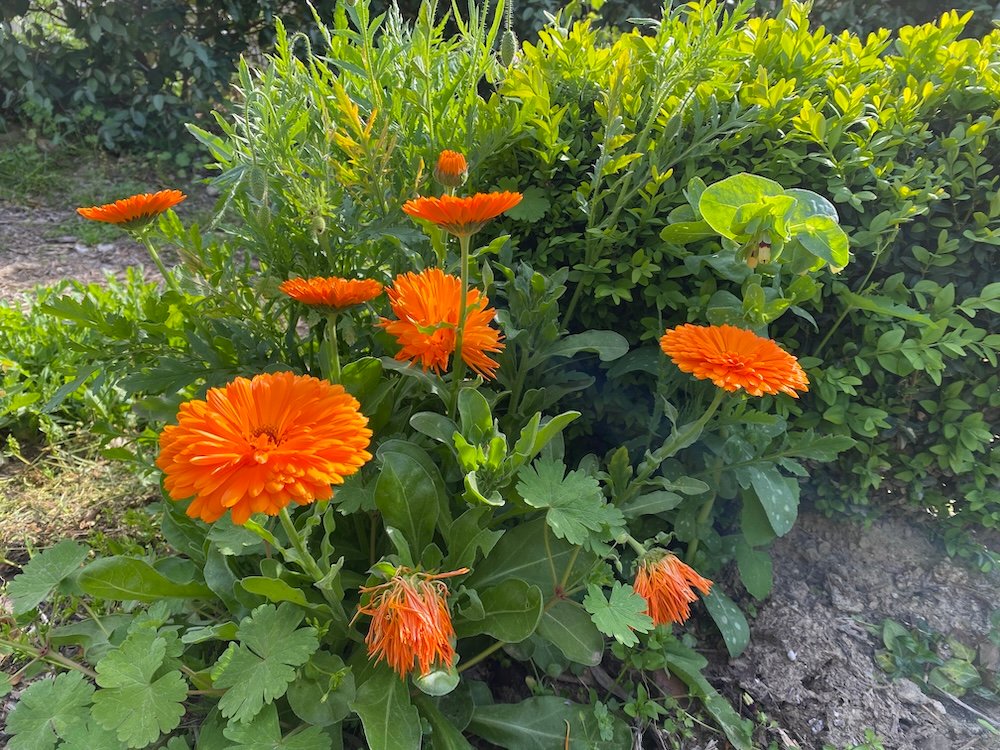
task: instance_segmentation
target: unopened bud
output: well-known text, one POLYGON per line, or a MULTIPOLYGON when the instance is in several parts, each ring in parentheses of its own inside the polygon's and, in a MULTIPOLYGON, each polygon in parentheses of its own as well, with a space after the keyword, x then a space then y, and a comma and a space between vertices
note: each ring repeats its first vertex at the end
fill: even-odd
POLYGON ((468 165, 464 156, 458 152, 444 149, 439 156, 434 168, 435 179, 442 185, 449 188, 457 188, 464 184, 468 175, 468 165))
POLYGON ((516 36, 513 30, 509 28, 502 34, 500 48, 500 60, 504 67, 510 67, 514 60, 517 51, 518 43, 516 36))

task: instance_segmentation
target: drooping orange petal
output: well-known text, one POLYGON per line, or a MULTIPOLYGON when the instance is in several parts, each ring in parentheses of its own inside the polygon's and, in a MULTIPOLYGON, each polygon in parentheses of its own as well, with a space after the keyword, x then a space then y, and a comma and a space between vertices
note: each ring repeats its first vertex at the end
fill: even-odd
POLYGON ((657 625, 676 623, 683 623, 690 615, 690 604, 698 600, 692 589, 696 588, 704 594, 708 594, 713 582, 704 578, 674 555, 667 552, 662 558, 642 561, 637 569, 633 589, 647 601, 647 613, 657 625))
MULTIPOLYGON (((395 338, 401 349, 396 355, 396 359, 420 364, 423 369, 441 373, 447 370, 456 345, 456 333, 460 312, 461 280, 435 267, 418 273, 406 273, 396 277, 387 294, 397 320, 382 319, 380 325, 395 338)), ((499 331, 490 325, 496 312, 488 306, 489 300, 476 289, 470 289, 466 296, 467 311, 461 356, 470 369, 489 379, 494 377, 499 364, 488 356, 487 352, 499 352, 504 348, 499 331)))
POLYGON ((798 397, 797 391, 808 391, 808 378, 795 357, 781 349, 773 340, 758 336, 751 331, 728 325, 714 326, 699 326, 685 324, 668 330, 660 340, 661 348, 682 371, 692 374, 697 378, 710 380, 717 386, 731 392, 741 388, 753 396, 783 393, 798 397))
POLYGON ((243 524, 255 512, 277 515, 288 503, 305 504, 331 497, 333 485, 340 484, 371 458, 367 450, 372 434, 356 400, 341 387, 312 377, 283 372, 236 379, 224 387, 210 389, 204 400, 192 400, 181 405, 177 424, 166 426, 160 436, 160 454, 156 463, 165 475, 164 485, 170 497, 177 501, 193 498, 187 514, 212 523, 230 510, 234 523, 243 524))
POLYGON ((489 221, 517 205, 522 199, 520 192, 504 192, 478 193, 472 196, 460 197, 445 194, 439 197, 420 197, 407 201, 402 207, 404 212, 411 216, 429 221, 441 227, 455 236, 470 236, 478 231, 489 221))
POLYGON ((390 580, 378 586, 362 587, 359 591, 372 594, 367 606, 359 607, 358 614, 372 617, 366 640, 369 656, 378 662, 383 660, 404 679, 417 665, 421 675, 426 675, 436 667, 451 669, 455 655, 453 642, 455 634, 447 604, 448 588, 440 579, 466 573, 466 568, 441 574, 418 573, 401 567, 390 580))
POLYGON ((186 199, 185 195, 180 190, 164 190, 154 193, 139 194, 107 204, 99 206, 77 208, 77 212, 82 216, 91 220, 122 225, 129 229, 144 224, 186 199))
POLYGON ((290 278, 279 285, 280 291, 306 305, 337 311, 370 301, 382 294, 383 286, 379 282, 369 279, 346 279, 338 277, 290 278))

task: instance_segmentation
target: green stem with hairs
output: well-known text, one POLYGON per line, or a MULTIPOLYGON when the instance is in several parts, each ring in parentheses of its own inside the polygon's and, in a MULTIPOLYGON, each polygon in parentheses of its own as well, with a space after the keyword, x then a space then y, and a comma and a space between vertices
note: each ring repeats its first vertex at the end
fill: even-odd
POLYGON ((465 363, 462 356, 464 332, 468 309, 467 301, 468 293, 470 236, 460 235, 459 239, 461 251, 461 291, 459 313, 453 358, 453 389, 449 412, 449 417, 454 418, 457 407, 458 398, 465 372, 465 363))
POLYGON ((282 507, 279 513, 280 522, 297 554, 299 563, 308 574, 317 582, 325 578, 317 563, 308 551, 304 541, 295 527, 286 507, 282 507))
POLYGON ((11 650, 18 651, 36 660, 44 661, 68 669, 77 671, 93 679, 97 679, 97 674, 92 670, 75 661, 65 657, 57 651, 46 649, 38 649, 19 642, 0 638, 0 646, 11 650))
POLYGON ((330 381, 334 384, 340 384, 342 375, 339 353, 339 347, 337 329, 337 324, 338 314, 335 312, 329 312, 327 318, 326 337, 329 350, 330 381))
POLYGON ((165 266, 157 251, 144 231, 142 234, 138 235, 140 240, 147 250, 151 258, 164 279, 168 287, 176 293, 181 294, 181 291, 175 279, 165 266))

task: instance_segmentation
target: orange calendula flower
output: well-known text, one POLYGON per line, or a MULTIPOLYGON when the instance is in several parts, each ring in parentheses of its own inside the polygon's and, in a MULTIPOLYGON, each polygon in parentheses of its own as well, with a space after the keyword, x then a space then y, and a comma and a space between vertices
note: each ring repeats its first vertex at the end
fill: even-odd
POLYGON ((436 667, 451 669, 455 657, 454 640, 455 634, 447 604, 448 588, 440 579, 468 573, 467 568, 440 574, 420 573, 401 567, 391 579, 380 585, 360 588, 361 593, 372 594, 368 605, 359 607, 358 615, 364 614, 372 618, 366 640, 369 656, 378 662, 383 660, 404 679, 413 669, 416 661, 421 675, 426 675, 436 667))
POLYGON ((180 190, 163 190, 155 193, 139 194, 104 205, 76 209, 80 215, 91 220, 121 225, 126 228, 136 228, 146 224, 158 215, 166 211, 187 198, 180 190))
POLYGON ((464 184, 468 175, 468 165, 464 155, 455 151, 445 150, 440 153, 434 169, 434 176, 439 183, 447 187, 456 188, 464 184))
POLYGON ((356 399, 339 386, 317 378, 282 372, 255 376, 252 380, 240 377, 222 388, 210 388, 205 400, 193 400, 181 405, 177 425, 166 426, 160 436, 161 451, 156 463, 165 474, 164 486, 173 500, 193 499, 186 514, 213 523, 230 508, 234 524, 243 524, 255 511, 275 515, 292 502, 300 505, 331 498, 333 485, 340 484, 372 457, 367 450, 372 433, 356 399))
POLYGON ((290 278, 280 284, 279 289, 288 296, 304 304, 335 312, 372 300, 382 293, 384 287, 379 282, 369 279, 346 279, 338 277, 290 278))
POLYGON ((430 221, 456 236, 468 237, 480 230, 487 222, 520 203, 522 195, 516 192, 479 193, 468 197, 459 197, 445 194, 439 197, 420 197, 407 201, 403 206, 403 211, 413 217, 430 221))
POLYGON ((693 374, 697 378, 710 380, 718 387, 731 392, 741 388, 752 396, 785 393, 797 398, 796 390, 808 391, 808 379, 796 358, 782 349, 772 340, 758 336, 750 331, 729 325, 713 326, 699 326, 685 324, 668 330, 660 340, 661 348, 682 371, 693 374))
POLYGON ((698 600, 693 590, 695 588, 708 595, 713 582, 704 578, 670 552, 657 559, 652 557, 640 562, 635 578, 633 589, 647 601, 647 613, 657 625, 676 623, 683 623, 690 615, 690 604, 698 600))
MULTIPOLYGON (((396 277, 392 286, 387 292, 392 309, 399 320, 382 319, 380 325, 400 343, 401 349, 396 355, 396 360, 419 362, 424 370, 432 369, 439 373, 448 369, 449 359, 455 350, 461 299, 461 280, 435 267, 418 273, 406 273, 396 277)), ((469 289, 466 299, 467 309, 461 355, 468 367, 488 379, 494 377, 499 364, 487 356, 487 352, 499 352, 505 347, 500 341, 501 333, 489 325, 495 315, 495 309, 488 307, 489 300, 476 289, 469 289)))

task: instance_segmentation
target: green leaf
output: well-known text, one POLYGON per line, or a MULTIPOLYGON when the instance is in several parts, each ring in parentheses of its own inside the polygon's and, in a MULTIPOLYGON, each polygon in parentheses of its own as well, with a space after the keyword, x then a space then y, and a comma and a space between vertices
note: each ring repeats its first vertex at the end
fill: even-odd
POLYGON ((310 605, 301 589, 294 587, 280 579, 261 576, 250 576, 240 580, 239 585, 249 593, 262 596, 272 602, 278 603, 286 601, 306 607, 310 605))
POLYGON ((817 257, 823 260, 834 269, 844 268, 849 262, 850 258, 849 249, 849 240, 844 230, 840 227, 835 219, 825 216, 816 216, 807 220, 804 225, 798 228, 798 232, 794 237, 804 248, 817 257))
POLYGON ((543 426, 541 422, 541 413, 536 413, 522 431, 514 447, 514 451, 520 458, 516 465, 532 459, 536 455, 557 435, 561 433, 569 424, 582 415, 577 411, 567 411, 547 420, 543 426))
POLYGON ((563 655, 571 661, 588 666, 595 666, 600 663, 603 654, 605 641, 588 613, 573 601, 561 600, 544 612, 537 630, 538 634, 558 648, 563 655))
POLYGON ((459 393, 458 406, 462 434, 472 440, 477 440, 493 432, 493 418, 489 404, 485 397, 477 389, 465 388, 459 393))
POLYGON ((361 719, 369 750, 419 750, 421 746, 421 724, 419 714, 410 701, 408 685, 382 663, 358 689, 357 697, 351 706, 361 719))
POLYGON ((622 505, 620 509, 625 518, 632 519, 645 515, 654 515, 674 509, 681 503, 683 498, 678 493, 659 490, 641 495, 622 505))
POLYGON ((770 555, 765 551, 754 549, 742 539, 736 544, 735 555, 741 580, 749 593, 757 600, 762 600, 770 594, 773 586, 773 567, 770 555))
POLYGON ((379 456, 382 462, 381 470, 375 485, 375 502, 386 523, 402 531, 413 550, 418 552, 431 542, 439 512, 439 477, 435 477, 424 464, 406 453, 389 450, 379 450, 379 456))
POLYGON ((749 626, 744 615, 737 605, 728 597, 722 593, 717 583, 711 589, 709 594, 703 597, 707 609, 723 637, 725 643, 731 657, 734 658, 740 655, 749 643, 750 637, 749 626))
MULTIPOLYGON (((103 728, 94 721, 90 721, 85 726, 74 728, 71 735, 59 746, 59 750, 122 750, 126 747, 117 737, 114 731, 103 728)), ((166 750, 173 750, 177 746, 168 744, 166 750)), ((187 750, 186 743, 180 746, 187 750)))
POLYGON ((485 633, 499 640, 510 643, 516 643, 526 639, 535 632, 541 617, 544 603, 541 590, 536 586, 519 579, 511 578, 493 587, 477 589, 485 616, 478 619, 456 619, 455 628, 459 638, 485 633))
POLYGON ((467 730, 491 743, 507 750, 555 750, 566 747, 567 733, 570 739, 570 747, 591 750, 621 750, 632 746, 632 737, 628 726, 616 716, 612 718, 612 735, 610 739, 602 738, 600 725, 591 706, 572 703, 556 696, 545 696, 528 699, 517 704, 478 705, 467 730))
POLYGON ((740 520, 741 530, 746 542, 752 546, 760 546, 768 543, 774 539, 776 535, 771 525, 763 506, 752 491, 748 491, 741 493, 742 504, 740 520))
POLYGON ((202 583, 177 583, 164 576, 143 560, 119 556, 97 559, 84 568, 79 575, 79 585, 84 592, 99 599, 110 600, 130 600, 153 602, 163 597, 176 598, 213 598, 212 591, 202 583))
POLYGON ((542 353, 535 355, 536 359, 555 356, 564 357, 570 357, 582 351, 596 352, 601 360, 606 362, 615 360, 626 354, 629 348, 627 339, 615 332, 609 331, 594 330, 565 336, 554 343, 542 353))
POLYGON ((459 730, 437 707, 426 695, 416 694, 413 699, 418 710, 431 726, 430 742, 434 750, 474 750, 459 730))
POLYGON ((842 291, 838 293, 839 299, 848 306, 876 313, 887 317, 900 319, 928 326, 934 324, 931 318, 905 305, 896 303, 886 297, 871 295, 861 295, 846 291, 842 291))
POLYGON ((790 531, 797 517, 800 490, 797 480, 782 475, 772 464, 764 466, 750 466, 739 470, 740 476, 748 478, 761 504, 774 531, 778 536, 782 536, 790 531))
POLYGON ((698 205, 699 211, 706 222, 718 233, 733 240, 738 236, 733 226, 738 210, 743 206, 762 202, 765 197, 782 196, 785 192, 781 185, 774 181, 748 173, 740 173, 708 186, 701 195, 698 205))
POLYGON ((13 736, 7 744, 7 750, 54 750, 58 738, 65 739, 82 728, 90 718, 89 708, 94 688, 84 680, 82 674, 74 671, 61 674, 53 678, 46 678, 32 684, 22 693, 19 700, 7 718, 5 731, 13 736))
POLYGON ((488 555, 504 533, 502 530, 492 530, 480 527, 481 520, 491 513, 489 508, 480 506, 470 508, 453 522, 448 531, 448 555, 443 564, 443 569, 450 570, 474 566, 478 554, 488 555))
POLYGON ((571 471, 564 477, 565 466, 561 462, 548 459, 539 459, 530 466, 525 466, 518 473, 517 491, 529 506, 547 509, 546 520, 556 536, 576 545, 582 545, 593 542, 593 532, 599 533, 599 538, 603 540, 613 536, 624 527, 624 519, 619 509, 606 503, 597 480, 581 471, 571 471))
POLYGON ((34 556, 24 567, 22 572, 8 584, 6 592, 13 604, 13 614, 18 615, 28 612, 40 603, 56 589, 60 583, 75 572, 89 553, 89 549, 71 540, 65 540, 51 548, 34 556))
POLYGON ((350 667, 346 666, 340 657, 320 650, 311 658, 298 677, 288 688, 287 699, 290 706, 297 716, 305 722, 319 726, 330 726, 346 718, 350 713, 349 705, 356 697, 356 688, 354 674, 350 667))
POLYGON ((97 683, 102 689, 94 693, 92 714, 95 721, 106 729, 115 731, 119 739, 131 748, 141 748, 153 743, 163 733, 169 732, 178 726, 185 711, 183 703, 187 696, 187 685, 179 670, 173 670, 153 679, 163 665, 167 652, 167 639, 158 636, 154 629, 142 628, 130 634, 119 648, 108 652, 97 665, 97 683))
POLYGON ((668 243, 684 245, 717 236, 717 234, 706 221, 682 221, 669 224, 660 233, 660 239, 668 243))
POLYGON ((516 577, 539 587, 546 598, 553 594, 552 567, 561 572, 574 560, 574 574, 569 577, 566 585, 573 585, 591 565, 594 558, 590 553, 578 553, 579 549, 560 539, 550 539, 547 547, 545 543, 546 519, 538 519, 507 530, 492 551, 477 567, 475 571, 465 582, 467 587, 478 590, 516 577), (550 563, 549 551, 551 551, 551 568, 550 563))
POLYGON ((231 643, 212 669, 212 677, 215 688, 229 688, 218 704, 223 716, 245 723, 254 718, 265 705, 284 695, 288 686, 296 677, 296 668, 306 663, 319 646, 315 631, 312 627, 298 628, 303 616, 302 612, 288 602, 277 606, 266 604, 254 609, 251 616, 242 620, 237 634, 241 644, 231 643))
POLYGON ((754 727, 753 722, 740 716, 727 699, 720 695, 701 673, 707 662, 702 656, 677 640, 672 640, 665 646, 664 653, 669 671, 683 681, 691 691, 692 695, 700 699, 706 710, 723 730, 727 738, 736 750, 754 750, 752 735, 754 727))
POLYGON ((522 191, 522 199, 519 204, 504 213, 512 219, 535 223, 545 216, 551 205, 550 201, 544 189, 537 186, 529 186, 522 191))
POLYGON ((331 750, 332 744, 330 739, 320 727, 314 726, 290 734, 283 738, 281 732, 276 708, 272 705, 265 707, 249 724, 231 723, 223 730, 224 737, 237 744, 227 750, 331 750))
POLYGON ((588 585, 588 592, 583 601, 584 608, 589 612, 596 627, 604 634, 614 638, 625 646, 637 645, 638 641, 635 632, 647 633, 654 628, 653 620, 646 614, 647 604, 646 600, 635 592, 631 585, 624 585, 616 580, 607 600, 602 588, 593 584, 588 585))

